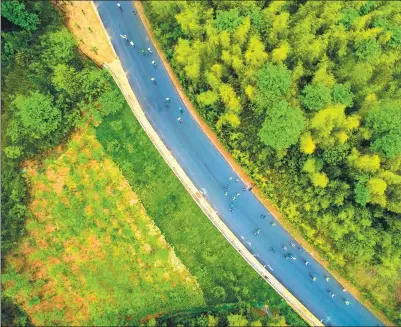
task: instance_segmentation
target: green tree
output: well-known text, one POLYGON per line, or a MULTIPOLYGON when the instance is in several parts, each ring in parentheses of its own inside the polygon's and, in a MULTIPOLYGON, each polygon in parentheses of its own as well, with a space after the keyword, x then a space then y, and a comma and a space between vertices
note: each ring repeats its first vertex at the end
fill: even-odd
POLYGON ((373 141, 371 146, 373 150, 379 152, 384 156, 392 159, 401 153, 401 107, 397 102, 385 101, 378 106, 368 112, 365 119, 366 125, 372 129, 373 133, 373 141))
POLYGON ((356 48, 355 55, 360 59, 365 59, 379 56, 381 52, 381 47, 379 43, 378 43, 376 39, 369 39, 365 40, 362 40, 356 43, 355 48, 356 48))
POLYGON ((7 157, 13 159, 19 158, 22 154, 23 147, 19 146, 8 146, 4 148, 4 152, 7 157))
POLYGON ((243 315, 235 314, 231 314, 227 316, 227 319, 229 323, 229 326, 237 327, 242 326, 247 326, 248 324, 248 320, 243 315))
POLYGON ((306 108, 310 110, 317 111, 328 105, 331 101, 331 94, 330 89, 323 85, 318 84, 318 85, 309 84, 303 89, 301 99, 302 105, 306 108))
POLYGON ((291 84, 291 73, 284 65, 280 64, 276 65, 277 64, 267 63, 256 73, 256 77, 258 90, 257 101, 260 107, 264 108, 269 107, 276 101, 280 99, 284 95, 288 92, 291 84))
POLYGON ((67 63, 71 61, 75 58, 75 50, 76 42, 72 34, 64 26, 58 30, 53 32, 47 33, 40 38, 41 45, 44 49, 43 53, 41 57, 43 62, 49 64, 50 67, 55 66, 60 63, 67 63))
POLYGON ((302 113, 299 109, 292 107, 284 100, 283 100, 278 103, 273 105, 271 109, 267 113, 265 120, 259 133, 259 136, 264 144, 272 147, 278 151, 284 149, 286 149, 292 145, 296 144, 301 133, 305 125, 305 119, 302 113))
POLYGON ((6 1, 1 1, 1 15, 7 19, 14 24, 19 26, 24 29, 28 31, 35 31, 39 23, 40 23, 38 15, 34 13, 30 13, 26 11, 25 4, 19 1, 11 0, 6 1))
POLYGON ((219 318, 212 315, 208 315, 208 326, 213 327, 217 326, 219 321, 219 318))
POLYGON ((353 100, 354 96, 351 90, 351 88, 349 83, 344 83, 346 84, 335 84, 332 92, 333 102, 346 105, 348 107, 352 107, 353 105, 353 100))
POLYGON ((37 91, 31 92, 29 96, 17 95, 12 104, 16 116, 19 120, 23 128, 22 132, 31 138, 38 139, 42 137, 47 136, 57 129, 61 121, 61 112, 53 103, 53 98, 50 94, 44 95, 37 91))
POLYGON ((98 102, 104 115, 113 114, 119 112, 122 108, 125 103, 125 100, 118 88, 115 88, 106 92, 105 92, 99 97, 98 102))

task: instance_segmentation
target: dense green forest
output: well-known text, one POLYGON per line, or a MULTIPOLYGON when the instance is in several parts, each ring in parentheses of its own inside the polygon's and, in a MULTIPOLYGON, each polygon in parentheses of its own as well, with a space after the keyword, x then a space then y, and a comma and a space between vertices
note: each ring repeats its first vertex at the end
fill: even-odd
POLYGON ((218 135, 234 157, 252 177, 266 196, 278 207, 283 215, 340 271, 397 324, 401 324, 401 106, 401 2, 367 1, 308 1, 247 1, 239 2, 210 0, 194 2, 145 2, 145 9, 154 31, 183 86, 200 113, 218 135))

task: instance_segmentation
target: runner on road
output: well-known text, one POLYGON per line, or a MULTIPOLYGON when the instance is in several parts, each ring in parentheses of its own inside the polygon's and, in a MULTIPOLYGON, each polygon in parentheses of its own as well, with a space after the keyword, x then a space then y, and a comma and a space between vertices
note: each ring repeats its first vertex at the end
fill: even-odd
POLYGON ((180 107, 179 108, 180 113, 183 113, 183 109, 184 108, 180 107))
POLYGON ((127 36, 125 35, 120 34, 120 37, 123 39, 127 39, 127 36))
POLYGON ((148 47, 147 49, 152 55, 152 51, 150 47, 148 47))
POLYGON ((178 117, 178 119, 177 119, 179 123, 183 123, 182 119, 180 118, 182 117, 178 117))
POLYGON ((120 3, 118 2, 117 4, 118 8, 122 11, 122 8, 120 3))
POLYGON ((156 62, 153 60, 152 59, 152 64, 155 68, 157 66, 156 62))
POLYGON ((135 47, 135 43, 134 45, 133 41, 130 41, 130 45, 133 47, 135 47))
POLYGON ((153 84, 156 84, 155 78, 152 77, 150 80, 151 80, 153 84))
POLYGON ((141 52, 144 56, 145 55, 145 51, 142 47, 141 52))

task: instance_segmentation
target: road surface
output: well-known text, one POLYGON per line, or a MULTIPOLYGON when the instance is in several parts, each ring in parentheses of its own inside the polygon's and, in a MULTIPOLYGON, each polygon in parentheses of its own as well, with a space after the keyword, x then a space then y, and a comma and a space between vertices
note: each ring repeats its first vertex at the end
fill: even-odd
POLYGON ((252 192, 243 191, 244 184, 187 110, 165 69, 139 17, 133 13, 134 9, 132 2, 121 1, 121 10, 113 1, 95 1, 96 6, 126 73, 129 81, 148 119, 163 141, 195 185, 219 214, 224 222, 271 273, 318 318, 327 326, 382 326, 381 322, 349 293, 343 291, 342 286, 319 264, 307 253, 299 247, 255 196, 252 192), (287 260, 284 256, 290 252, 297 260, 287 260), (261 229, 259 235, 253 235, 257 229, 261 229), (234 203, 234 208, 230 212, 230 203, 234 203), (134 42, 135 48, 126 40, 134 42), (157 68, 152 63, 153 59, 157 63, 157 68), (152 83, 151 78, 155 78, 156 84, 152 83), (167 108, 166 98, 170 99, 167 108), (228 191, 223 187, 228 185, 228 191), (147 50, 150 46, 152 53, 147 50), (181 117, 182 123, 177 119, 181 117), (349 300, 349 305, 344 304, 349 300))

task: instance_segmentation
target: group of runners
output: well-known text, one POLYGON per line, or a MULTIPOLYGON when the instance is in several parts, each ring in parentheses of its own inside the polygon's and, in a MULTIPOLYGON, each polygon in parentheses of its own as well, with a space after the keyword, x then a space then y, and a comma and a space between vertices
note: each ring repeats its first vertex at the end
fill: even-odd
MULTIPOLYGON (((230 212, 232 212, 235 206, 234 203, 239 197, 241 195, 238 191, 236 194, 231 197, 231 201, 229 205, 230 212)), ((287 248, 285 245, 281 245, 286 252, 284 256, 287 260, 296 260, 296 257, 289 253, 287 248)), ((229 184, 224 184, 224 195, 227 196, 229 195, 228 190, 229 192, 229 184)), ((295 243, 291 241, 291 248, 298 248, 299 252, 303 252, 303 248, 299 246, 297 247, 295 243)), ((254 236, 258 236, 261 231, 258 227, 254 232, 254 236)), ((334 299, 335 294, 330 290, 328 290, 329 295, 334 299)), ((270 222, 270 225, 274 227, 276 226, 276 222, 274 220, 270 222)), ((271 247, 270 249, 272 253, 276 253, 275 247, 271 247)), ((318 279, 314 275, 310 275, 314 282, 318 279)), ((260 218, 262 219, 266 219, 266 215, 261 213, 260 218)), ((344 303, 349 306, 350 302, 349 301, 344 299, 344 303)), ((309 262, 306 260, 304 260, 305 267, 309 265, 309 262)), ((230 175, 229 180, 230 182, 233 181, 233 177, 230 175)), ((325 277, 326 282, 329 282, 330 278, 329 277, 325 277)), ((240 181, 237 177, 234 182, 239 183, 240 181)), ((241 190, 246 191, 245 186, 241 190)), ((343 292, 347 292, 345 288, 343 288, 343 292)))
MULTIPOLYGON (((125 40, 128 43, 134 48, 135 48, 135 44, 132 39, 131 41, 126 34, 120 34, 120 37, 125 40)), ((143 48, 140 50, 143 55, 146 55, 146 53, 153 54, 151 47, 148 47, 146 50, 143 48)), ((171 102, 169 97, 165 97, 165 105, 166 107, 170 107, 171 102)), ((157 83, 155 77, 151 77, 150 80, 155 86, 157 83)), ((153 59, 150 63, 155 67, 157 67, 157 62, 153 59)), ((177 120, 180 124, 184 123, 180 115, 177 119, 177 120)), ((120 10, 120 11, 124 11, 120 3, 118 1, 117 6, 120 10)), ((182 107, 177 108, 182 115, 184 111, 182 107)), ((137 14, 135 10, 132 12, 136 15, 137 14)))
MULTIPOLYGON (((229 205, 230 211, 231 213, 235 208, 234 202, 241 196, 241 192, 237 192, 231 196, 231 201, 229 205)), ((128 39, 127 35, 123 34, 120 34, 121 38, 126 40, 134 49, 135 45, 133 41, 128 39)), ((224 184, 224 195, 228 197, 229 186, 228 184, 224 184)), ((285 255, 286 259, 297 260, 294 256, 289 253, 285 255)), ((166 107, 169 107, 171 102, 169 97, 165 97, 165 103, 166 107)), ((254 231, 255 236, 259 235, 261 231, 259 228, 254 231)), ((331 290, 328 290, 329 295, 334 299, 335 295, 331 290)), ((148 54, 153 54, 152 49, 148 46, 147 50, 148 54)), ((153 84, 156 85, 156 81, 154 77, 149 78, 153 84)), ((183 123, 181 116, 177 117, 177 121, 181 124, 183 123)), ((152 59, 151 64, 155 67, 157 67, 157 63, 152 59)), ((123 10, 119 1, 116 6, 122 11, 123 10)), ((146 56, 146 52, 144 48, 141 48, 141 53, 146 56)), ((317 279, 314 275, 310 275, 314 283, 317 279)), ((343 300, 347 306, 351 303, 347 300, 343 300)), ((178 109, 181 114, 183 113, 183 108, 179 107, 178 109)), ((238 184, 240 180, 237 177, 234 182, 238 184)), ((261 218, 265 219, 267 215, 261 214, 261 218)), ((273 221, 270 223, 273 227, 277 224, 273 221)), ((230 175, 229 179, 230 183, 234 178, 230 175)), ((291 241, 291 246, 295 249, 295 244, 291 241)), ((287 247, 283 244, 283 249, 287 252, 287 247)), ((271 250, 274 254, 277 251, 272 247, 271 250)), ((308 261, 303 261, 306 267, 309 263, 308 261)), ((329 277, 325 277, 326 282, 329 282, 330 278, 329 277)), ((246 187, 242 187, 242 191, 247 191, 246 187)), ((133 12, 136 16, 137 13, 134 9, 133 12)), ((347 292, 345 288, 343 288, 343 292, 347 292)), ((298 247, 301 252, 302 248, 298 247)), ((249 191, 253 190, 249 187, 249 191)))

